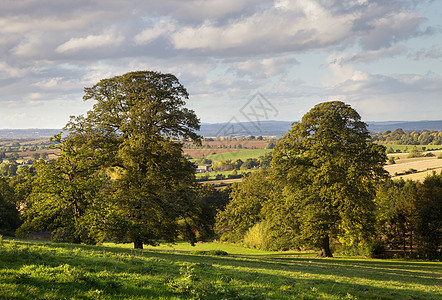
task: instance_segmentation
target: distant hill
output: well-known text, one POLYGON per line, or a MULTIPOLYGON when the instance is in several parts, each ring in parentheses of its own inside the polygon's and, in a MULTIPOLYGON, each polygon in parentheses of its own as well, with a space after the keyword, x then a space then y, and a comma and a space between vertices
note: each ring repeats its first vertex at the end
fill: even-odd
POLYGON ((411 122, 403 121, 402 122, 398 121, 394 122, 395 121, 385 122, 368 122, 368 129, 373 133, 385 132, 385 131, 389 130, 393 131, 394 129, 401 128, 405 131, 420 131, 424 130, 437 131, 442 131, 442 120, 435 120, 431 121, 415 121, 411 122))
MULTIPOLYGON (((292 122, 286 121, 261 121, 260 123, 246 122, 234 122, 210 124, 201 124, 200 134, 206 137, 227 136, 247 136, 251 135, 258 136, 260 135, 265 136, 280 136, 286 134, 291 127, 292 122)), ((367 122, 370 132, 375 133, 383 132, 390 129, 392 131, 397 128, 401 128, 405 131, 416 131, 429 130, 442 131, 442 120, 437 120, 435 121, 413 121, 415 122, 399 121, 373 122, 367 122)))
POLYGON ((0 138, 13 138, 11 139, 20 138, 42 138, 51 137, 61 132, 61 129, 0 129, 0 138))
MULTIPOLYGON (((290 128, 292 122, 286 121, 272 121, 250 122, 242 122, 232 121, 224 123, 202 123, 201 128, 199 132, 202 136, 207 137, 236 136, 281 136, 287 133, 290 128)), ((388 130, 392 131, 397 128, 401 128, 405 131, 416 131, 429 130, 442 131, 442 120, 435 120, 433 121, 415 121, 411 122, 405 121, 367 122, 370 132, 375 133, 383 132, 388 130)), ((38 138, 51 137, 59 133, 62 129, 0 129, 0 138, 38 138)))
POLYGON ((203 123, 201 124, 201 128, 199 132, 202 136, 208 137, 229 136, 277 136, 284 135, 289 130, 291 126, 291 122, 287 121, 272 121, 250 122, 238 122, 234 121, 236 122, 218 123, 213 124, 203 123))

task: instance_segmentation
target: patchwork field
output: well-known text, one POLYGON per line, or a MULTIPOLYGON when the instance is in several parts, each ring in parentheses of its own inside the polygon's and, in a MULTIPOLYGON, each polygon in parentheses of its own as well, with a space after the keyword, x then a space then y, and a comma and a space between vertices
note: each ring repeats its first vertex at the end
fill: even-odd
POLYGON ((34 242, 18 240, 4 240, 0 245, 0 298, 11 299, 442 299, 441 283, 442 263, 407 260, 384 260, 339 256, 333 259, 317 258, 315 253, 303 252, 269 252, 218 243, 197 244, 194 248, 187 244, 179 244, 171 246, 149 247, 141 251, 130 250, 131 245, 106 244, 102 246, 88 246, 34 242))
POLYGON ((438 159, 437 157, 442 154, 441 150, 436 151, 431 151, 435 156, 431 157, 427 157, 407 158, 408 154, 407 153, 395 154, 390 154, 387 156, 395 158, 395 164, 390 164, 385 166, 385 168, 390 174, 394 178, 398 178, 418 180, 423 180, 425 177, 433 172, 437 172, 438 173, 442 171, 442 159, 438 159), (403 174, 413 169, 417 173, 407 174, 403 174))

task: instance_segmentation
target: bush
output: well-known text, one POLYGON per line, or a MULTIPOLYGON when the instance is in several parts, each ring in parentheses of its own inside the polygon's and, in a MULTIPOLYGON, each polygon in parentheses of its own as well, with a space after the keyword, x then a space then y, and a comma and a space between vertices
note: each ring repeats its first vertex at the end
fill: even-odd
POLYGON ((202 250, 200 251, 194 251, 190 252, 193 254, 200 255, 206 255, 221 256, 225 256, 229 254, 225 251, 221 250, 210 250, 206 251, 202 250))
POLYGON ((411 158, 422 157, 424 156, 420 150, 419 152, 419 150, 415 148, 410 151, 408 156, 406 157, 411 158))
POLYGON ((268 249, 269 245, 268 237, 268 233, 265 224, 265 222, 259 222, 249 229, 247 233, 245 234, 243 242, 247 247, 261 249, 268 249))
POLYGON ((221 180, 225 179, 225 176, 222 174, 217 174, 215 177, 216 180, 221 180))
POLYGON ((433 157, 436 155, 431 152, 429 152, 425 154, 424 157, 433 157))
POLYGON ((377 239, 372 242, 372 243, 368 248, 369 256, 372 258, 384 258, 385 256, 386 250, 384 241, 379 239, 377 239))

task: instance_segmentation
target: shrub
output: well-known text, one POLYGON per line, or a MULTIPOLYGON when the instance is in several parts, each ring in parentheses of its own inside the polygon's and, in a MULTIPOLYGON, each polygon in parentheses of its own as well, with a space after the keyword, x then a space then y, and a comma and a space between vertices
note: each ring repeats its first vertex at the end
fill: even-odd
POLYGON ((211 250, 205 251, 201 250, 203 251, 194 251, 190 252, 193 254, 200 255, 206 255, 221 256, 225 256, 229 254, 225 251, 221 250, 211 250))
POLYGON ((415 148, 410 151, 408 156, 406 157, 411 158, 421 157, 423 156, 422 152, 415 148))
POLYGON ((372 242, 372 243, 368 248, 369 256, 372 258, 384 258, 385 256, 386 250, 384 241, 379 239, 377 239, 372 242))
POLYGON ((245 234, 244 239, 243 241, 246 246, 252 248, 264 249, 268 249, 269 245, 267 227, 266 229, 265 222, 259 222, 249 229, 247 233, 245 234))

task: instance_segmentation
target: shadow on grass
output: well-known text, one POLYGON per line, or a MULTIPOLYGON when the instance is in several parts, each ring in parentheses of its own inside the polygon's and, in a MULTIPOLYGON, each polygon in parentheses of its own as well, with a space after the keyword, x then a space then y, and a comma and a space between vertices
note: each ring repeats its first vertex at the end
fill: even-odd
MULTIPOLYGON (((14 284, 29 288, 29 292, 23 292, 22 296, 31 295, 33 290, 42 289, 55 294, 54 298, 70 295, 102 294, 112 298, 139 297, 153 298, 168 297, 187 298, 199 293, 206 298, 239 298, 243 297, 268 298, 344 298, 357 297, 363 299, 441 299, 441 292, 433 292, 440 284, 441 264, 434 263, 382 260, 369 260, 344 258, 324 259, 302 255, 278 253, 267 255, 245 255, 213 256, 190 254, 185 251, 146 250, 142 251, 120 248, 45 243, 41 243, 37 246, 21 249, 12 247, 9 254, 0 254, 0 266, 9 268, 8 274, 4 274, 9 284, 14 284), (73 278, 80 282, 56 282, 52 279, 35 278, 31 275, 20 271, 22 266, 32 264, 56 267, 66 263, 85 272, 85 277, 73 278), (411 285, 426 285, 430 291, 416 290, 412 289, 411 285), (194 273, 183 273, 182 267, 189 263, 194 273), (195 281, 186 281, 190 275, 195 276, 195 281)), ((17 242, 17 246, 26 246, 26 242, 17 242)))

